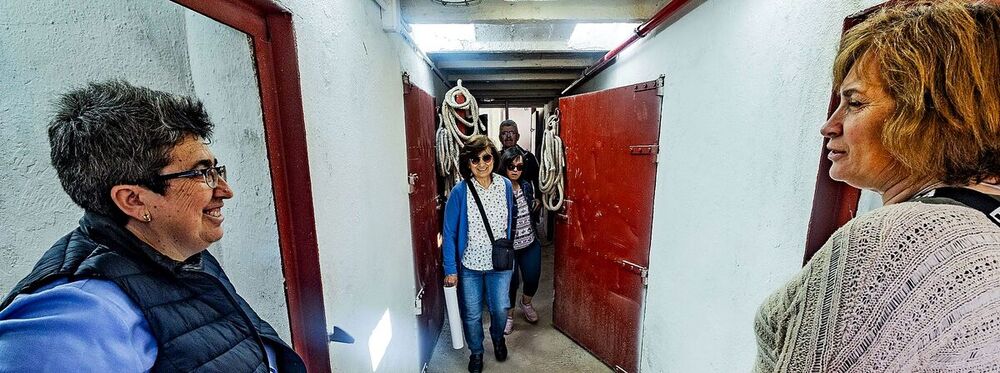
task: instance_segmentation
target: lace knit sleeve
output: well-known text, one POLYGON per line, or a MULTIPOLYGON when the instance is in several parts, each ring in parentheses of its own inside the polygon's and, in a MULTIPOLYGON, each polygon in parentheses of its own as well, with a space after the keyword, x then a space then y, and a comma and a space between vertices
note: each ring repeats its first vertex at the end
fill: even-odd
POLYGON ((881 208, 856 218, 837 231, 795 279, 768 299, 758 315, 755 326, 760 348, 755 370, 761 372, 818 372, 953 371, 1000 372, 1000 229, 978 211, 959 206, 916 203, 902 203, 881 208))

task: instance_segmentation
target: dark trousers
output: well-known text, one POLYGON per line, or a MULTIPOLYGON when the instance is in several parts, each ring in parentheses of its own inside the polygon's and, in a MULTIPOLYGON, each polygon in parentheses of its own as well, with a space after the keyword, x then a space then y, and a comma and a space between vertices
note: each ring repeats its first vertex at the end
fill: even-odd
POLYGON ((541 246, 539 240, 535 239, 528 247, 515 251, 515 264, 510 284, 509 294, 511 307, 514 307, 516 297, 520 283, 522 276, 524 280, 523 294, 529 296, 533 297, 537 291, 539 283, 541 266, 541 246))

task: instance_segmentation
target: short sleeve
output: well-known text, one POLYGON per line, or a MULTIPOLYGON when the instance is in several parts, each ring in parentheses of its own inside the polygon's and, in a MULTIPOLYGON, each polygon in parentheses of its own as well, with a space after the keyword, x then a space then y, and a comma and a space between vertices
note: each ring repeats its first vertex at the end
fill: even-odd
POLYGON ((101 372, 120 371, 137 372, 150 370, 156 358, 157 350, 156 342, 143 315, 123 291, 110 281, 89 279, 71 282, 60 279, 31 294, 21 294, 7 307, 0 312, 0 372, 101 372))

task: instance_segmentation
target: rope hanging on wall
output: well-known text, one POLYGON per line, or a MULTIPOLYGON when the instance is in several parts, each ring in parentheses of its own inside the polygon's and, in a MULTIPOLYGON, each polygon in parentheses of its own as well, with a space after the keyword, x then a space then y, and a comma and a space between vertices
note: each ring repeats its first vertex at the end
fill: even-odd
POLYGON ((565 155, 562 139, 558 136, 559 130, 559 113, 557 108, 554 113, 548 117, 542 143, 539 179, 540 188, 543 193, 542 203, 545 208, 550 211, 557 211, 562 207, 564 200, 565 155))
POLYGON ((459 170, 459 152, 471 136, 486 132, 486 128, 482 124, 479 117, 479 109, 477 101, 468 90, 462 86, 462 81, 458 80, 457 85, 449 90, 445 95, 441 111, 439 127, 436 134, 436 152, 440 174, 445 178, 445 196, 449 193, 454 185, 462 180, 459 170), (472 135, 466 135, 458 128, 458 123, 462 123, 467 128, 472 128, 472 135), (472 122, 466 120, 464 116, 458 113, 458 110, 462 110, 472 117, 472 122), (456 102, 459 94, 466 100, 461 103, 456 102))

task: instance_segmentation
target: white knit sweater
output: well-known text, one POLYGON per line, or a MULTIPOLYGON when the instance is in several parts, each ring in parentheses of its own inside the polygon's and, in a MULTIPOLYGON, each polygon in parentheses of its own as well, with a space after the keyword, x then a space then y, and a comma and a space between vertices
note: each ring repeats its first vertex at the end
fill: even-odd
POLYGON ((755 325, 759 348, 755 372, 1000 372, 1000 228, 988 220, 981 212, 961 206, 908 202, 883 207, 856 218, 837 231, 794 279, 768 298, 758 312, 755 325))

